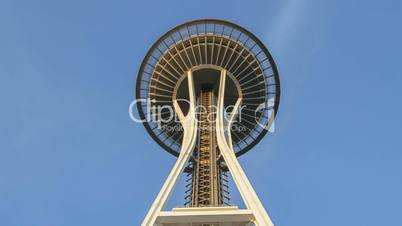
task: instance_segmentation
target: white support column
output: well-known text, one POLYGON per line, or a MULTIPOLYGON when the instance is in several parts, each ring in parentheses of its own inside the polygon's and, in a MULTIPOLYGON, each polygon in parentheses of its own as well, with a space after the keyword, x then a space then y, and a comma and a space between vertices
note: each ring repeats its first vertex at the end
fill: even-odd
POLYGON ((190 104, 188 114, 184 115, 181 109, 176 100, 174 100, 174 107, 177 114, 181 122, 183 129, 183 139, 179 156, 173 168, 167 178, 163 186, 142 223, 141 226, 153 226, 155 223, 158 216, 165 206, 174 188, 177 183, 179 178, 185 167, 185 165, 188 161, 192 154, 195 146, 197 135, 197 128, 195 110, 195 105, 196 103, 194 85, 192 71, 187 71, 190 104))
POLYGON ((239 163, 235 155, 232 144, 231 135, 231 131, 230 129, 232 125, 234 117, 241 102, 241 97, 237 101, 235 106, 225 127, 224 104, 224 99, 226 76, 226 70, 222 70, 221 74, 217 107, 217 117, 216 122, 217 140, 218 146, 231 174, 238 189, 245 203, 246 207, 253 212, 255 219, 255 226, 274 226, 268 215, 247 177, 239 163))

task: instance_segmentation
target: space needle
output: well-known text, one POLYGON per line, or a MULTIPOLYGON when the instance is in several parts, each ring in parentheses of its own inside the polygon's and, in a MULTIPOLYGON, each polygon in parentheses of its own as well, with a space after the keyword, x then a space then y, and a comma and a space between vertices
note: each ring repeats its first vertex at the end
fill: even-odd
POLYGON ((237 159, 247 152, 261 140, 272 127, 278 108, 280 96, 280 85, 278 72, 272 57, 268 50, 258 38, 246 29, 227 21, 212 19, 192 21, 179 25, 168 31, 154 43, 144 58, 138 73, 136 88, 137 107, 144 126, 153 139, 166 151, 178 158, 143 221, 141 226, 248 226, 252 225, 269 226, 273 224, 266 210, 262 204, 237 159), (174 208, 169 210, 165 209, 168 200, 181 176, 186 176, 184 207, 174 208), (238 208, 235 203, 231 203, 228 182, 231 176, 245 204, 245 209, 238 208))

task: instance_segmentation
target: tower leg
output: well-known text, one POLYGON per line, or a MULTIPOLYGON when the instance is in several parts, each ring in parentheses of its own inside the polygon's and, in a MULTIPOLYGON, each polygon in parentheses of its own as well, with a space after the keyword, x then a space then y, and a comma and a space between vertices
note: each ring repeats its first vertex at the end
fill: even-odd
POLYGON ((252 211, 254 215, 255 219, 255 225, 260 226, 274 226, 268 215, 247 177, 239 163, 235 155, 232 144, 231 139, 230 129, 232 125, 234 118, 241 101, 241 98, 238 99, 234 108, 229 118, 228 123, 225 123, 224 108, 224 98, 226 75, 226 70, 222 70, 221 74, 217 107, 217 116, 216 120, 217 140, 218 146, 231 174, 238 189, 245 203, 246 207, 252 211))
POLYGON ((174 100, 174 107, 177 114, 182 124, 184 134, 180 152, 179 156, 173 168, 168 176, 157 197, 153 203, 150 209, 142 223, 142 226, 152 226, 154 225, 159 214, 165 206, 174 188, 178 181, 179 177, 183 171, 185 166, 193 152, 195 146, 197 135, 197 126, 195 118, 195 95, 193 78, 191 70, 187 74, 188 78, 189 96, 190 102, 189 111, 185 117, 181 109, 176 100, 174 100))

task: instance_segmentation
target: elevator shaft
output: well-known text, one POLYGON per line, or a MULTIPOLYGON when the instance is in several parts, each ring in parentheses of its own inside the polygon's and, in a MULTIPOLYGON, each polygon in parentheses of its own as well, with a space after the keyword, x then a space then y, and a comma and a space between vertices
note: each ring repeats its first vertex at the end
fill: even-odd
POLYGON ((186 206, 199 207, 229 205, 229 198, 227 172, 224 162, 217 147, 215 126, 216 110, 216 99, 213 91, 209 86, 204 86, 201 91, 197 101, 198 105, 197 109, 198 129, 198 143, 192 159, 186 169, 188 174, 187 185, 187 199, 186 206))

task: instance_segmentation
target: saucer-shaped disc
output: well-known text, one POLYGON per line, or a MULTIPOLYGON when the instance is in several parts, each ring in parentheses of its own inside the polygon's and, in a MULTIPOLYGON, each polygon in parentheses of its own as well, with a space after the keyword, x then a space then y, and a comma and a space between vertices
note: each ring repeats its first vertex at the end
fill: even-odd
POLYGON ((172 108, 174 98, 185 98, 186 80, 187 71, 193 71, 196 90, 205 83, 211 84, 216 89, 219 85, 219 70, 226 69, 228 76, 225 94, 225 104, 230 105, 232 100, 242 96, 241 112, 239 118, 234 124, 231 130, 233 146, 237 156, 245 153, 258 143, 271 127, 278 108, 280 95, 280 85, 278 72, 272 57, 265 46, 251 33, 245 29, 232 23, 220 20, 208 20, 191 21, 178 26, 169 31, 156 41, 148 52, 143 61, 138 74, 136 88, 136 98, 141 101, 137 106, 141 118, 145 127, 155 141, 170 153, 177 156, 179 152, 183 134, 180 122, 173 120, 164 120, 158 124, 151 115, 154 110, 162 107, 162 111, 158 113, 159 119, 170 116, 166 109, 172 108), (151 100, 150 104, 145 100, 151 100))

